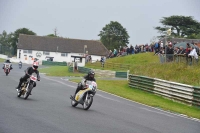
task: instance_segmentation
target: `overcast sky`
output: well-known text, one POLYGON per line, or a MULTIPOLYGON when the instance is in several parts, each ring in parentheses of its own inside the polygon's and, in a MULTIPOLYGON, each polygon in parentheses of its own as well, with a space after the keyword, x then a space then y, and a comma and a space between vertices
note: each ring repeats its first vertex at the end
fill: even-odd
POLYGON ((167 17, 172 15, 176 15, 193 16, 195 20, 200 21, 200 0, 0 0, 0 34, 4 30, 9 33, 13 32, 17 29, 22 28, 27 28, 31 30, 37 34, 37 35, 42 36, 54 33, 54 29, 57 28, 58 36, 76 39, 93 40, 98 40, 100 39, 98 35, 104 26, 112 21, 116 21, 120 23, 127 31, 130 37, 128 42, 133 45, 149 43, 151 39, 155 36, 159 35, 153 27, 160 26, 159 20, 163 17, 167 17))

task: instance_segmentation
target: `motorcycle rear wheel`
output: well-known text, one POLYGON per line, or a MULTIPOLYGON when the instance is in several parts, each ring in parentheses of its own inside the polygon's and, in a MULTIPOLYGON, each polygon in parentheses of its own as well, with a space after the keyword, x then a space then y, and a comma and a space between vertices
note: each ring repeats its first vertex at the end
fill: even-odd
POLYGON ((71 99, 71 104, 74 108, 75 107, 79 104, 78 103, 71 99))
POLYGON ((22 94, 23 92, 24 91, 20 90, 17 95, 19 98, 22 94))

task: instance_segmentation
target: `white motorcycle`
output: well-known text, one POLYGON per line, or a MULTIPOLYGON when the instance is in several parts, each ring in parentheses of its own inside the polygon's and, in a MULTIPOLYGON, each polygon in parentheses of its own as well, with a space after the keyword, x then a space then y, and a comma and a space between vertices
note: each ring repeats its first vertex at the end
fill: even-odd
POLYGON ((88 110, 91 106, 93 102, 93 98, 95 94, 97 89, 97 85, 96 82, 92 81, 86 81, 86 83, 84 89, 79 91, 80 92, 76 92, 78 93, 74 96, 71 95, 70 100, 71 98, 71 104, 74 108, 75 107, 79 104, 81 104, 82 105, 84 110, 88 110))
POLYGON ((29 96, 32 90, 35 86, 36 85, 37 77, 33 75, 31 75, 29 79, 26 80, 28 81, 24 81, 21 86, 20 88, 20 92, 19 90, 17 95, 19 98, 22 94, 24 97, 24 99, 27 99, 29 96))

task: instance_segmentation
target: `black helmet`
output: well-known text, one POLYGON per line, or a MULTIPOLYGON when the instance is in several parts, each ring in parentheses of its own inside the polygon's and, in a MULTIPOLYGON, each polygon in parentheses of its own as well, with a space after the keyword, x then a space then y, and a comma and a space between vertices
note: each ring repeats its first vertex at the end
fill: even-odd
POLYGON ((90 78, 94 78, 95 72, 92 70, 91 69, 88 73, 88 75, 90 78))

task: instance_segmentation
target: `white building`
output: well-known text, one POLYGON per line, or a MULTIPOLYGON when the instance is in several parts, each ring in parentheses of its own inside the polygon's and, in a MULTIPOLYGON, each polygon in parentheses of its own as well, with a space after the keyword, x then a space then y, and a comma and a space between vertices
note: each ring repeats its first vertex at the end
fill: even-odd
POLYGON ((52 60, 58 62, 74 62, 74 61, 78 63, 78 66, 85 66, 85 55, 91 55, 92 60, 93 62, 101 59, 101 56, 106 56, 108 55, 108 51, 106 47, 99 41, 88 40, 70 39, 55 37, 42 36, 28 35, 20 34, 17 46, 17 59, 18 59, 25 63, 31 64, 36 57, 41 63, 44 60, 52 60))

